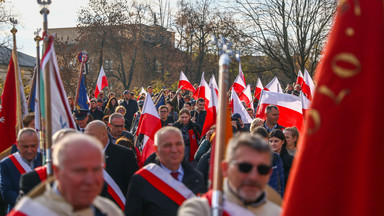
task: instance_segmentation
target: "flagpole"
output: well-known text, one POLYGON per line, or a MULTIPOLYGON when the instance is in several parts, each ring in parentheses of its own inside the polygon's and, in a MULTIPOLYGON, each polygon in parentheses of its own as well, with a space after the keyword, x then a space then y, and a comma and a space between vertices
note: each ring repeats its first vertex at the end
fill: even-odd
MULTIPOLYGON (((45 131, 46 147, 46 154, 47 174, 48 176, 52 175, 52 157, 51 153, 52 153, 51 149, 52 145, 52 122, 51 99, 51 93, 50 72, 49 67, 45 67, 44 69, 45 83, 45 89, 44 87, 45 93, 45 111, 46 121, 45 125, 46 125, 45 131)), ((48 48, 49 44, 48 24, 47 17, 49 13, 49 10, 45 7, 51 3, 51 0, 44 1, 42 0, 37 0, 38 4, 44 7, 40 10, 40 14, 44 15, 43 16, 43 27, 44 35, 43 33, 44 47, 44 54, 48 48)))
POLYGON ((17 30, 14 26, 18 23, 16 19, 10 18, 10 21, 13 25, 13 29, 12 27, 11 32, 13 36, 13 48, 12 53, 14 64, 15 72, 16 92, 16 97, 17 95, 16 102, 17 107, 16 114, 16 136, 20 130, 22 129, 22 112, 21 108, 20 89, 20 85, 19 80, 20 82, 18 62, 17 55, 16 36, 17 30))

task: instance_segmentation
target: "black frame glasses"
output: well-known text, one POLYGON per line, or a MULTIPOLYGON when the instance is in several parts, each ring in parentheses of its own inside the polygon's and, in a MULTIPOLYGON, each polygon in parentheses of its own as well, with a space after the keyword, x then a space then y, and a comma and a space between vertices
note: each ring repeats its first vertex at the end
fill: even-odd
MULTIPOLYGON (((238 170, 242 173, 248 173, 252 170, 255 165, 252 164, 247 162, 243 162, 231 161, 231 163, 237 165, 238 170)), ((269 174, 269 173, 272 168, 273 167, 264 164, 260 164, 255 167, 260 175, 265 175, 269 174)))

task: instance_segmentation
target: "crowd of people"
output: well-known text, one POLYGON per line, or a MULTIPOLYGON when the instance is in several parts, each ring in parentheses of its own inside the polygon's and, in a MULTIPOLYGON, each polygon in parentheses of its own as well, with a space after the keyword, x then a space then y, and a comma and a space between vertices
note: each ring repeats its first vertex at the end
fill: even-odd
MULTIPOLYGON (((144 141, 144 134, 136 134, 146 94, 136 96, 129 90, 124 90, 119 98, 114 92, 109 92, 108 97, 101 91, 96 99, 91 90, 89 94, 90 101, 89 110, 76 109, 73 98, 68 96, 68 101, 76 123, 76 129, 62 129, 53 136, 53 178, 46 175, 47 166, 42 164, 38 135, 34 128, 34 114, 30 113, 23 121, 25 128, 19 131, 16 144, 12 147, 12 154, 0 161, 0 188, 3 202, 8 206, 2 213, 10 212, 12 216, 18 212, 31 214, 35 212, 50 215, 122 215, 196 215, 210 215, 212 195, 209 173, 213 139, 217 125, 212 126, 205 135, 201 135, 207 113, 205 106, 206 101, 202 98, 194 99, 191 92, 185 90, 174 92, 166 89, 162 91, 165 98, 165 104, 158 107, 162 128, 155 133, 154 144, 155 152, 143 161, 141 153, 144 141)), ((247 215, 279 215, 285 188, 289 179, 289 173, 296 151, 296 146, 299 136, 298 128, 286 127, 277 123, 280 116, 278 106, 270 105, 265 109, 266 119, 255 118, 255 111, 247 107, 247 112, 253 120, 250 124, 244 123, 238 113, 233 113, 231 119, 234 136, 227 146, 225 159, 220 166, 225 179, 223 191, 228 203, 223 210, 230 215, 237 215, 240 211, 247 215)), ((155 102, 157 96, 152 87, 148 86, 147 91, 155 102)), ((295 86, 295 90, 287 88, 287 93, 294 94, 301 89, 295 86)))

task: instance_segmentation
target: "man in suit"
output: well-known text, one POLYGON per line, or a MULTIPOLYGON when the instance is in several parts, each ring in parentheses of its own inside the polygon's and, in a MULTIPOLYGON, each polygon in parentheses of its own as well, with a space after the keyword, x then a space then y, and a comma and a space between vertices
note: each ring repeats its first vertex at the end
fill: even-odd
POLYGON ((139 170, 132 178, 127 194, 125 211, 126 215, 133 215, 137 216, 148 215, 160 215, 175 216, 179 207, 185 200, 195 196, 197 194, 206 192, 206 188, 204 182, 202 174, 193 168, 193 167, 183 160, 184 156, 184 143, 180 130, 174 127, 168 126, 161 129, 155 134, 154 143, 154 148, 157 155, 155 163, 151 163, 139 170))
POLYGON ((88 116, 89 111, 84 109, 74 110, 74 118, 76 123, 76 127, 79 132, 84 133, 86 125, 87 125, 89 118, 89 114, 88 116))
POLYGON ((129 90, 126 90, 123 92, 124 100, 120 105, 124 106, 126 110, 126 112, 124 116, 126 122, 125 123, 127 130, 132 124, 132 122, 134 114, 138 111, 138 105, 136 100, 132 100, 131 97, 129 90))
MULTIPOLYGON (((132 150, 119 145, 113 144, 108 134, 106 126, 101 120, 96 120, 89 123, 86 128, 85 134, 92 136, 99 140, 103 146, 105 157, 106 166, 105 169, 106 171, 118 187, 116 193, 122 193, 123 197, 127 192, 129 183, 132 175, 138 170, 138 166, 136 158, 134 153, 132 150)), ((107 197, 116 202, 119 206, 123 208, 117 199, 110 194, 107 197)))
POLYGON ((38 136, 35 130, 31 128, 25 128, 19 131, 17 141, 17 146, 19 151, 11 155, 4 159, 0 163, 1 171, 0 178, 0 182, 1 192, 5 202, 8 203, 8 211, 10 211, 14 206, 19 193, 19 183, 21 174, 33 171, 33 169, 42 165, 41 154, 37 152, 39 141, 38 136))

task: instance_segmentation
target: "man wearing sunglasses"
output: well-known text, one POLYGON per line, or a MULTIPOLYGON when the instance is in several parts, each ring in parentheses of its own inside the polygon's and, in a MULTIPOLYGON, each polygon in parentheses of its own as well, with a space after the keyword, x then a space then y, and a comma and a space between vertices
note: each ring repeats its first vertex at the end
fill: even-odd
MULTIPOLYGON (((267 193, 265 189, 272 171, 271 165, 272 161, 272 150, 266 141, 258 136, 243 133, 229 140, 226 151, 226 158, 221 164, 222 173, 225 178, 223 189, 224 196, 223 211, 228 215, 240 215, 244 216, 249 215, 280 215, 281 210, 279 206, 271 202, 267 198, 267 193)), ((178 215, 188 216, 197 215, 202 216, 211 215, 212 191, 209 191, 201 197, 188 200, 179 208, 178 215)))

